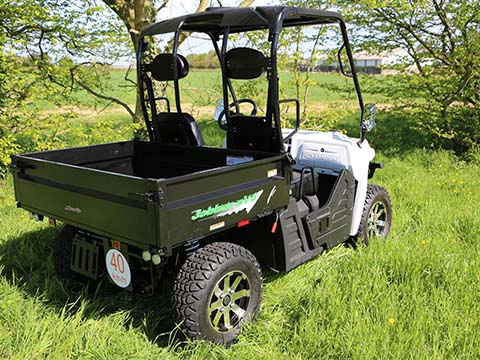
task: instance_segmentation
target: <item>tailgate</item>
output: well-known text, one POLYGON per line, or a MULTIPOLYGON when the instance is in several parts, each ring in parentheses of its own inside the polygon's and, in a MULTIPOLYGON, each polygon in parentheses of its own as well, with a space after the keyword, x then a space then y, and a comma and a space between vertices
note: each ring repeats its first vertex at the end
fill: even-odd
POLYGON ((55 218, 78 227, 118 240, 128 240, 138 245, 147 244, 157 244, 158 238, 157 224, 158 214, 158 208, 155 204, 145 201, 144 194, 158 191, 158 182, 152 179, 144 179, 126 175, 112 173, 30 157, 26 155, 12 156, 13 161, 15 193, 18 206, 35 213, 55 218))

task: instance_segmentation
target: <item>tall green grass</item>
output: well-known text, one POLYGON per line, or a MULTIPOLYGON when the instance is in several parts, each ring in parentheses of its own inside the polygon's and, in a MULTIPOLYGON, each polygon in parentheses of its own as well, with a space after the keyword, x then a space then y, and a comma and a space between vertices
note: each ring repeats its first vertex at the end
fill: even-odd
MULTIPOLYGON (((171 322, 166 293, 150 298, 135 296, 118 290, 105 282, 89 290, 74 281, 62 282, 54 275, 52 263, 52 241, 59 230, 29 220, 25 212, 16 208, 11 178, 0 182, 0 358, 27 359, 170 359, 324 359, 476 359, 480 357, 480 286, 478 273, 480 266, 480 160, 464 162, 449 152, 424 149, 429 146, 401 119, 390 118, 379 121, 379 129, 369 136, 379 152, 377 158, 385 163, 385 169, 377 171, 374 181, 386 187, 390 192, 394 208, 392 231, 387 241, 374 241, 370 247, 354 249, 339 247, 303 265, 287 274, 275 274, 266 270, 262 310, 256 322, 245 327, 237 343, 227 349, 204 342, 186 340, 171 322), (408 136, 396 135, 395 129, 407 132, 408 136)), ((202 129, 213 142, 221 142, 222 133, 216 130, 216 123, 201 123, 202 129)))

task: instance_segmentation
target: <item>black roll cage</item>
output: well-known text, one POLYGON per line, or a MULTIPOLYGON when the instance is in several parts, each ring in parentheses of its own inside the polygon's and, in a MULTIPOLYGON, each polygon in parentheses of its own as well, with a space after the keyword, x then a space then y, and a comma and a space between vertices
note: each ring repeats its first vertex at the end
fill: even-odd
MULTIPOLYGON (((359 146, 365 137, 364 118, 365 108, 349 41, 345 22, 342 16, 335 12, 319 10, 312 10, 293 7, 273 6, 251 8, 209 8, 204 12, 179 17, 149 25, 142 30, 137 51, 137 71, 140 99, 150 141, 157 140, 155 122, 149 118, 145 100, 145 83, 152 80, 145 74, 145 69, 142 62, 143 56, 148 47, 145 37, 168 33, 174 33, 173 49, 173 58, 177 57, 179 35, 181 31, 206 33, 210 38, 221 65, 224 109, 228 109, 228 93, 230 93, 238 113, 239 107, 231 81, 226 75, 225 57, 229 34, 265 29, 269 29, 270 55, 267 68, 268 92, 266 115, 267 125, 273 125, 277 129, 276 150, 283 153, 284 143, 281 132, 279 100, 277 58, 277 49, 280 33, 283 27, 328 24, 338 23, 342 34, 343 43, 338 52, 338 56, 342 74, 352 78, 361 112, 360 121, 360 137, 359 146), (349 62, 351 73, 347 74, 341 61, 340 54, 344 48, 349 62), (220 49, 217 43, 222 36, 222 45, 220 49)), ((177 62, 173 61, 175 104, 177 112, 181 114, 181 106, 177 62)), ((231 131, 230 118, 230 111, 225 111, 229 131, 231 131)), ((149 92, 148 97, 155 96, 149 92)), ((180 126, 185 130, 182 123, 180 126)))

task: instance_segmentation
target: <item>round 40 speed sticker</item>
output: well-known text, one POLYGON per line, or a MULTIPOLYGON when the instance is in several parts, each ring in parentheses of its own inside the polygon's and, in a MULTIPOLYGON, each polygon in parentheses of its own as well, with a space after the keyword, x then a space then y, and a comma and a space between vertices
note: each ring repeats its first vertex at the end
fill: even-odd
POLYGON ((108 273, 113 282, 121 288, 125 288, 129 286, 131 281, 131 274, 129 265, 125 257, 119 250, 115 249, 110 249, 106 255, 106 265, 108 273))

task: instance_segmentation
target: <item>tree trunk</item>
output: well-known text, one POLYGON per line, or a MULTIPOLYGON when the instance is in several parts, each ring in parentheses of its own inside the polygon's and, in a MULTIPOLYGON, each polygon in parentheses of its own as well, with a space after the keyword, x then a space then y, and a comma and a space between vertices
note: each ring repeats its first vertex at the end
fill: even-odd
MULTIPOLYGON (((127 27, 135 52, 137 51, 139 44, 139 36, 142 29, 147 25, 156 21, 156 16, 157 12, 154 5, 154 0, 103 0, 119 17, 127 27)), ((137 87, 137 91, 135 111, 134 122, 143 122, 143 115, 140 98, 138 92, 138 85, 137 87)))
POLYGON ((129 32, 130 37, 134 46, 135 51, 137 50, 139 39, 139 35, 142 29, 147 25, 156 21, 156 16, 157 12, 154 5, 154 0, 103 0, 119 17, 123 21, 129 32))

